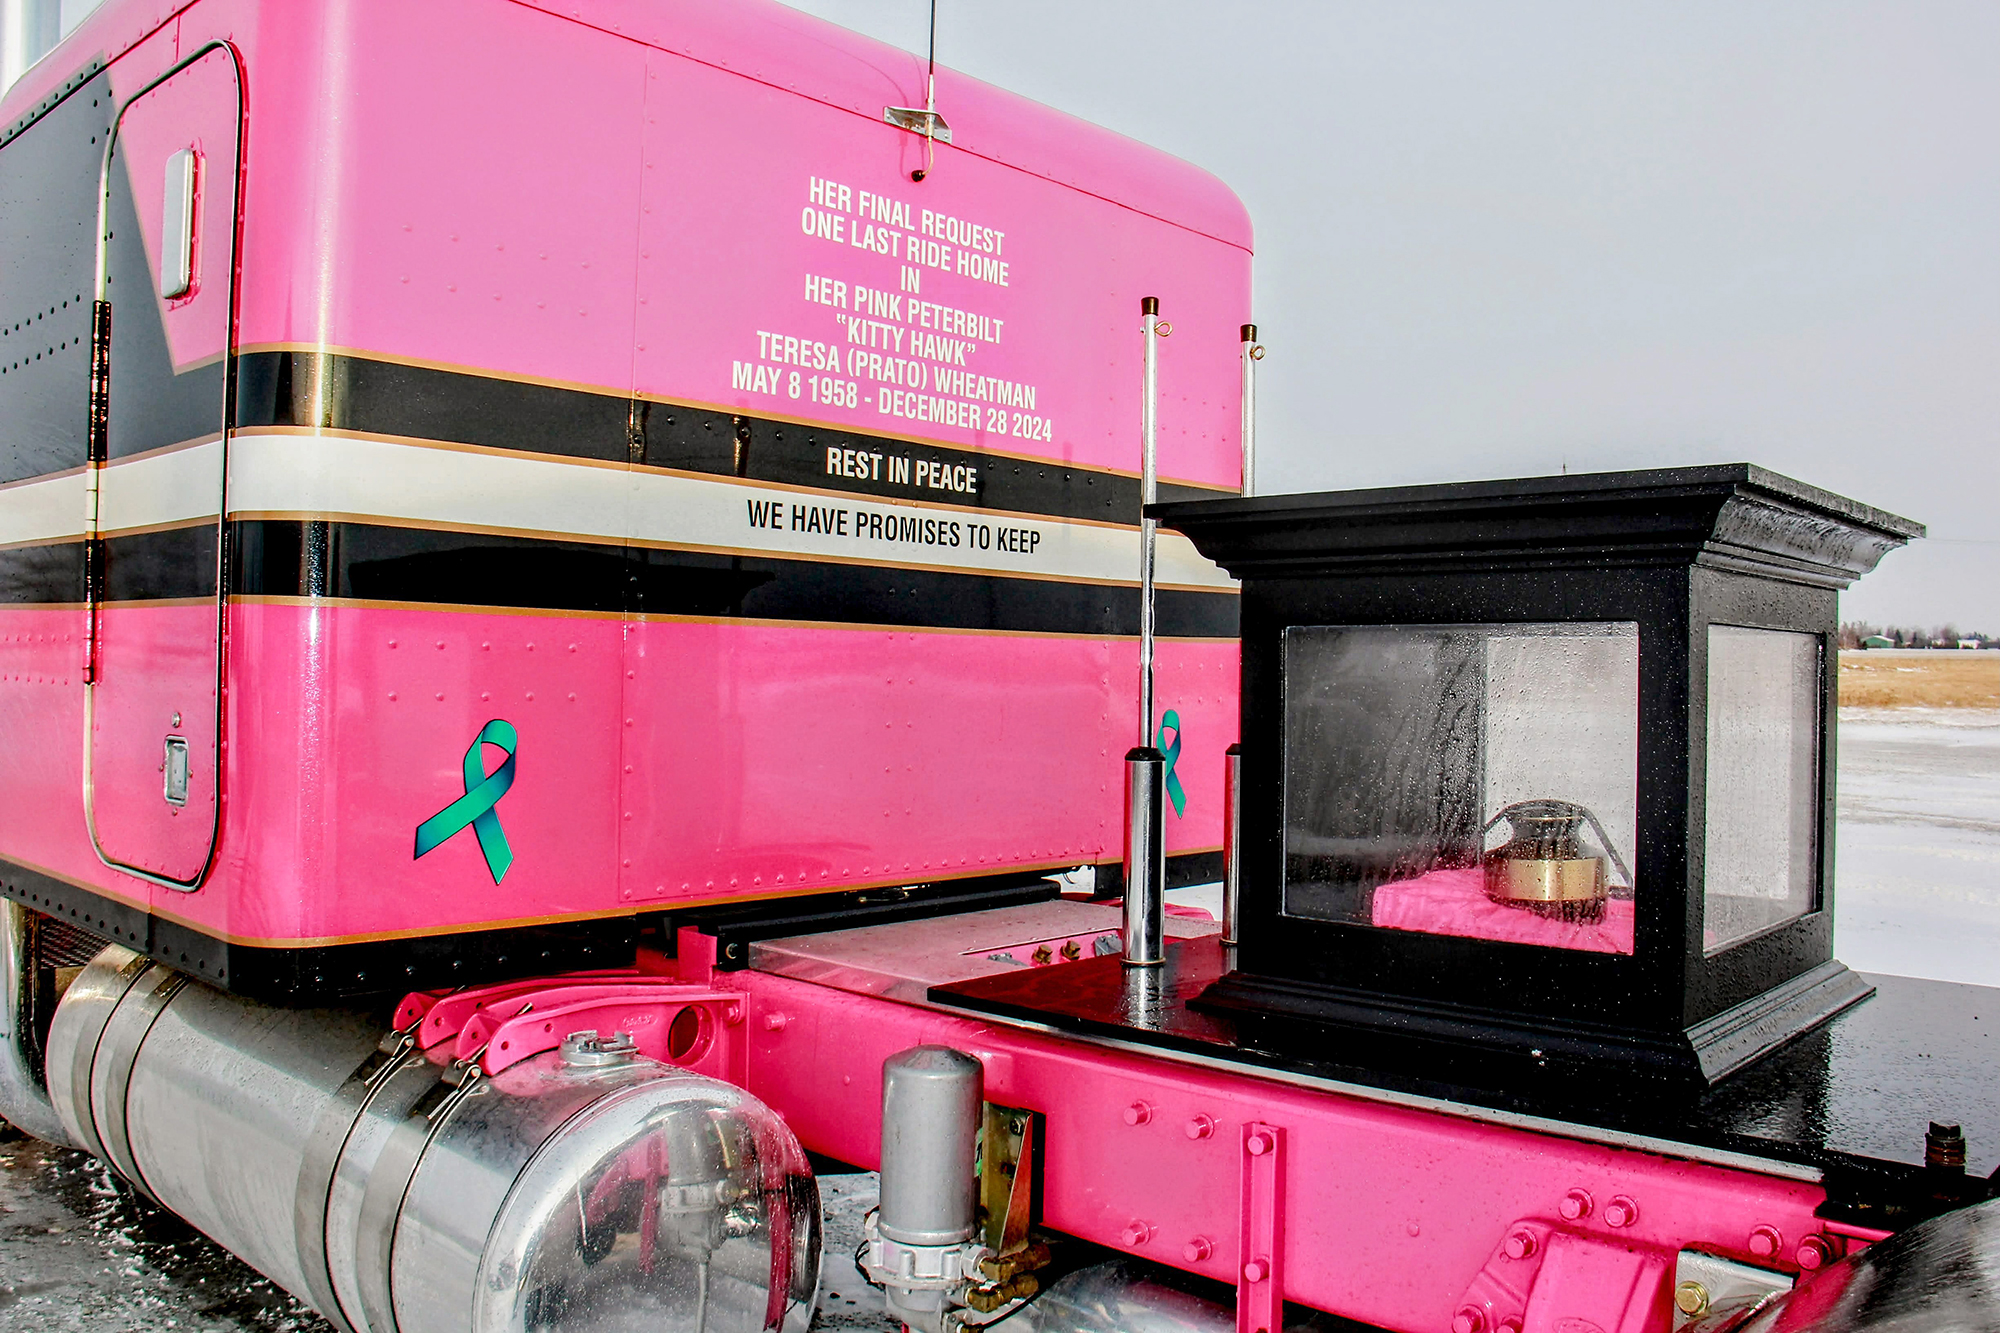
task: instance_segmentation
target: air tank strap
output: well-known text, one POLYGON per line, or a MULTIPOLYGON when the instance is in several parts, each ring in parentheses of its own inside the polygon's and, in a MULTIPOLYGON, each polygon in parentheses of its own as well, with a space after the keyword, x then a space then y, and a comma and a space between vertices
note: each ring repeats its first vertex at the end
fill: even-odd
POLYGON ((442 1070, 440 1080, 419 1096, 384 1145, 369 1176, 357 1222, 356 1263, 368 1333, 400 1333, 394 1310, 391 1271, 395 1234, 411 1184, 429 1146, 459 1104, 480 1085, 484 1077, 479 1063, 483 1050, 442 1070))
POLYGON ((188 980, 183 974, 156 963, 128 991, 106 1023, 93 1063, 89 1103, 107 1160, 133 1187, 154 1203, 161 1202, 146 1182, 131 1146, 127 1100, 131 1075, 143 1043, 162 1013, 188 980), (97 1078, 102 1071, 101 1089, 97 1078))
POLYGON ((414 1039, 414 1022, 409 1029, 389 1032, 319 1112, 304 1148, 294 1201, 294 1235, 296 1249, 313 1304, 341 1333, 360 1333, 347 1318, 335 1292, 327 1256, 328 1203, 336 1169, 353 1129, 378 1091, 398 1068, 412 1060, 425 1060, 414 1039))
POLYGON ((68 1015, 59 1012, 59 1017, 82 1015, 82 1026, 69 1046, 70 1058, 61 1069, 48 1065, 51 1100, 58 1106, 59 1119, 66 1110, 74 1125, 67 1123, 85 1152, 102 1160, 109 1160, 93 1115, 91 1093, 94 1061, 107 1025, 131 989, 153 965, 145 956, 112 944, 102 951, 86 971, 86 977, 102 966, 114 968, 105 984, 106 989, 79 1009, 73 998, 87 987, 72 985, 68 1015))

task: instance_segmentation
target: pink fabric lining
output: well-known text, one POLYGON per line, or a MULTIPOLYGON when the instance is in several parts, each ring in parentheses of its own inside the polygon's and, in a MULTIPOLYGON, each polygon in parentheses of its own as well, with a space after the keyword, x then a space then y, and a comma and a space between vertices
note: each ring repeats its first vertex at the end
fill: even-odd
POLYGON ((1373 896, 1372 925, 1382 927, 1576 950, 1629 955, 1634 952, 1635 904, 1631 898, 1610 898, 1603 920, 1594 924, 1570 923, 1494 902, 1485 895, 1482 869, 1437 869, 1416 878, 1379 886, 1373 896))

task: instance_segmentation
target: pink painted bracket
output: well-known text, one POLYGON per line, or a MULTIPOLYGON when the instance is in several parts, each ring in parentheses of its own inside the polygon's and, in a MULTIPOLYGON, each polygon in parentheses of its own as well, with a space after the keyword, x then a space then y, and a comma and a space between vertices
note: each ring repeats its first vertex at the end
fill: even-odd
POLYGON ((438 1058, 477 1063, 490 1076, 537 1054, 558 1047, 567 1035, 582 1031, 627 1033, 642 1056, 728 1078, 733 1071, 743 1010, 741 997, 703 984, 688 984, 642 960, 639 967, 586 971, 457 990, 410 993, 398 1005, 393 1022, 399 1031, 414 1032, 418 1045, 438 1058))
POLYGON ((1453 1333, 1558 1333, 1566 1329, 1594 1328, 1606 1333, 1664 1333, 1671 1325, 1672 1310, 1668 1292, 1675 1266, 1675 1253, 1642 1243, 1618 1241, 1534 1218, 1514 1223, 1462 1297, 1451 1326, 1453 1333))
POLYGON ((1461 1298, 1452 1323, 1453 1333, 1519 1333, 1554 1227, 1548 1222, 1529 1220, 1515 1223, 1461 1298))
POLYGON ((392 1027, 398 1031, 402 1031, 419 1022, 433 1009, 438 1002, 454 992, 444 990, 432 990, 408 993, 399 1003, 392 1019, 392 1027))
POLYGON ((450 991, 440 990, 410 992, 398 1005, 392 1023, 398 1032, 416 1027, 418 1044, 427 1050, 457 1036, 469 1019, 479 1011, 511 999, 527 997, 563 984, 593 982, 618 983, 642 980, 641 973, 632 969, 605 969, 514 981, 450 991))
POLYGON ((692 1069, 726 1068, 728 1039, 723 1034, 741 1023, 741 996, 665 981, 629 985, 553 986, 524 999, 517 1008, 489 1006, 470 1017, 456 1039, 455 1054, 460 1061, 478 1059, 486 1074, 493 1075, 536 1054, 557 1048, 565 1037, 577 1031, 630 1034, 641 1056, 692 1069))
POLYGON ((1283 1326, 1283 1276, 1279 1267, 1283 1249, 1284 1129, 1264 1122, 1244 1124, 1242 1138, 1239 1269, 1236 1308, 1236 1333, 1279 1333, 1283 1326))

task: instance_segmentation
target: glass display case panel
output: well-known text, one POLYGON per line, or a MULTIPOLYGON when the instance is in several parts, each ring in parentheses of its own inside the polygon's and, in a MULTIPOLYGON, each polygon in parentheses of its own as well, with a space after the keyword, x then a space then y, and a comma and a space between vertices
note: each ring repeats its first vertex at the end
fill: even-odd
POLYGON ((1708 630, 1707 777, 1705 807, 1704 948, 1708 955, 1815 910, 1822 672, 1820 637, 1808 633, 1713 625, 1708 630))
POLYGON ((1291 627, 1284 640, 1284 912, 1292 917, 1613 954, 1633 953, 1638 741, 1638 630, 1633 622, 1291 627))

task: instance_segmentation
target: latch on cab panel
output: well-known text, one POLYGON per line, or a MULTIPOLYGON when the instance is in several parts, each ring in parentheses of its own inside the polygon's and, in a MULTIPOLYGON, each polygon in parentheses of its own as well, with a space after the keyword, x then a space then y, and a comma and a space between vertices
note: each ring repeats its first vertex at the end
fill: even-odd
POLYGON ((164 799, 172 806, 183 807, 187 804, 189 783, 189 758, 188 743, 185 737, 169 735, 165 740, 165 751, 163 764, 164 778, 164 799))
POLYGON ((178 149, 166 161, 159 268, 159 295, 170 300, 190 295, 194 285, 195 216, 198 163, 196 151, 190 147, 178 149))

